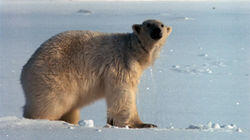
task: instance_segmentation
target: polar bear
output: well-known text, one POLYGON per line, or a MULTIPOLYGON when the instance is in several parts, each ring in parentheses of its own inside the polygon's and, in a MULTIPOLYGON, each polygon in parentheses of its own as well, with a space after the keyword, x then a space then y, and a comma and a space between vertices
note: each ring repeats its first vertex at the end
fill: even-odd
POLYGON ((136 106, 136 93, 140 78, 144 70, 148 67, 153 64, 159 52, 173 29, 157 20, 147 20, 140 24, 136 24, 132 25, 133 33, 105 33, 89 31, 68 31, 57 34, 46 41, 40 46, 23 67, 21 75, 21 83, 24 91, 26 102, 24 108, 23 116, 27 118, 36 119, 61 120, 74 124, 77 124, 80 118, 80 109, 101 98, 105 98, 107 106, 107 123, 114 126, 123 127, 127 126, 131 128, 146 128, 157 127, 153 124, 146 124, 141 121, 138 114, 136 106))

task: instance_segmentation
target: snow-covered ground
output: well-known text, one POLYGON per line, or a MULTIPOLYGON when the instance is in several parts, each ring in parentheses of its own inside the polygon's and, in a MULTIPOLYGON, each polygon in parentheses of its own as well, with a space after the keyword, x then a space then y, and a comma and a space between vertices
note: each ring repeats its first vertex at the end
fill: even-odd
POLYGON ((0 1, 0 139, 99 139, 198 139, 218 139, 222 140, 235 139, 250 139, 250 17, 250 2, 84 2, 70 1, 58 2, 54 1, 40 2, 17 2, 0 1), (140 116, 143 121, 157 124, 160 128, 152 129, 138 129, 134 130, 123 128, 104 128, 106 120, 106 106, 103 100, 97 102, 89 107, 82 109, 80 126, 74 126, 61 121, 31 120, 22 118, 22 107, 24 103, 24 98, 19 80, 21 68, 41 43, 53 35, 66 30, 93 30, 105 32, 132 32, 131 25, 150 18, 158 19, 173 27, 173 31, 154 66, 146 71, 141 80, 137 102, 140 116))

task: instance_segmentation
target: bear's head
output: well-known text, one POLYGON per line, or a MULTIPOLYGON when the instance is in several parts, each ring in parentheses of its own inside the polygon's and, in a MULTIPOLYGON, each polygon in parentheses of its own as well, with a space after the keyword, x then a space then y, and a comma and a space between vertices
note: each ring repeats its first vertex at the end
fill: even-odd
POLYGON ((138 38, 142 44, 146 46, 149 45, 154 45, 154 44, 159 42, 161 44, 165 42, 167 38, 170 34, 172 30, 172 28, 163 24, 163 23, 157 20, 147 20, 140 24, 134 24, 132 27, 134 33, 138 38))

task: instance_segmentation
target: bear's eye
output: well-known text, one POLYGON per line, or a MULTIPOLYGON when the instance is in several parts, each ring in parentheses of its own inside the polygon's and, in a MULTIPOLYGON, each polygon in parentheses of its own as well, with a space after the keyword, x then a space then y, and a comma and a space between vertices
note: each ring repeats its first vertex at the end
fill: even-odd
POLYGON ((162 29, 164 26, 162 23, 161 25, 162 29))
POLYGON ((148 22, 147 27, 150 27, 152 25, 149 23, 148 22))

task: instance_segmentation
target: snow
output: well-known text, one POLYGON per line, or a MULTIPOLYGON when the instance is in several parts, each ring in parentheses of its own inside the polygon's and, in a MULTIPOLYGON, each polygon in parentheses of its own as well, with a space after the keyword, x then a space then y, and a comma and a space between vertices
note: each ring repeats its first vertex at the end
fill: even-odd
POLYGON ((212 123, 211 121, 206 125, 201 125, 203 124, 196 125, 192 125, 192 124, 188 127, 185 129, 192 130, 208 131, 212 132, 216 131, 231 132, 243 132, 241 128, 237 127, 235 124, 225 125, 221 125, 217 123, 212 123))
MULTIPOLYGON (((123 128, 113 127, 114 126, 106 127, 93 127, 93 120, 82 120, 79 122, 85 122, 85 125, 74 125, 60 121, 36 120, 27 119, 23 118, 18 118, 15 116, 10 116, 6 117, 0 117, 0 138, 7 139, 17 139, 24 138, 26 139, 30 137, 31 138, 35 136, 39 139, 47 138, 50 139, 54 137, 65 139, 72 137, 75 139, 81 139, 82 137, 87 138, 92 138, 96 139, 101 138, 100 133, 107 138, 115 138, 119 135, 121 139, 125 139, 131 134, 135 136, 137 132, 140 137, 148 134, 146 133, 150 133, 149 135, 151 138, 157 134, 161 134, 161 136, 165 133, 170 135, 174 133, 184 133, 184 134, 188 133, 188 135, 193 134, 198 131, 199 133, 206 132, 210 132, 231 133, 243 133, 242 129, 233 124, 229 125, 223 125, 221 126, 217 123, 213 124, 210 122, 206 125, 191 125, 185 129, 183 128, 176 128, 172 126, 168 128, 146 129, 131 129, 127 126, 123 128), (48 135, 43 135, 46 134, 48 135)), ((149 139, 149 137, 145 137, 145 139, 149 139)))
POLYGON ((94 121, 92 120, 83 120, 79 121, 79 123, 80 126, 90 127, 94 127, 94 121))
POLYGON ((242 133, 242 129, 238 127, 234 124, 227 125, 223 124, 225 125, 221 125, 217 123, 212 123, 211 121, 206 125, 201 125, 203 124, 195 125, 189 125, 189 127, 185 129, 195 130, 195 129, 203 131, 212 131, 210 132, 217 131, 224 131, 231 132, 229 131, 234 132, 239 132, 241 131, 242 133))
POLYGON ((249 86, 250 62, 250 13, 249 2, 129 2, 102 2, 50 1, 36 2, 0 1, 0 8, 0 116, 0 139, 23 139, 27 140, 36 139, 119 139, 185 139, 189 140, 212 139, 225 140, 232 139, 250 140, 250 90, 249 86), (81 120, 79 125, 72 125, 61 121, 31 120, 22 118, 22 107, 25 102, 19 80, 21 68, 41 43, 53 35, 66 30, 92 30, 104 32, 132 32, 131 25, 151 18, 158 19, 173 27, 173 31, 162 51, 160 56, 153 66, 144 73, 139 86, 137 102, 137 107, 141 118, 144 122, 156 124, 159 128, 149 129, 136 129, 120 128, 108 126, 104 128, 106 121, 106 106, 104 100, 99 101, 81 110, 81 120))

